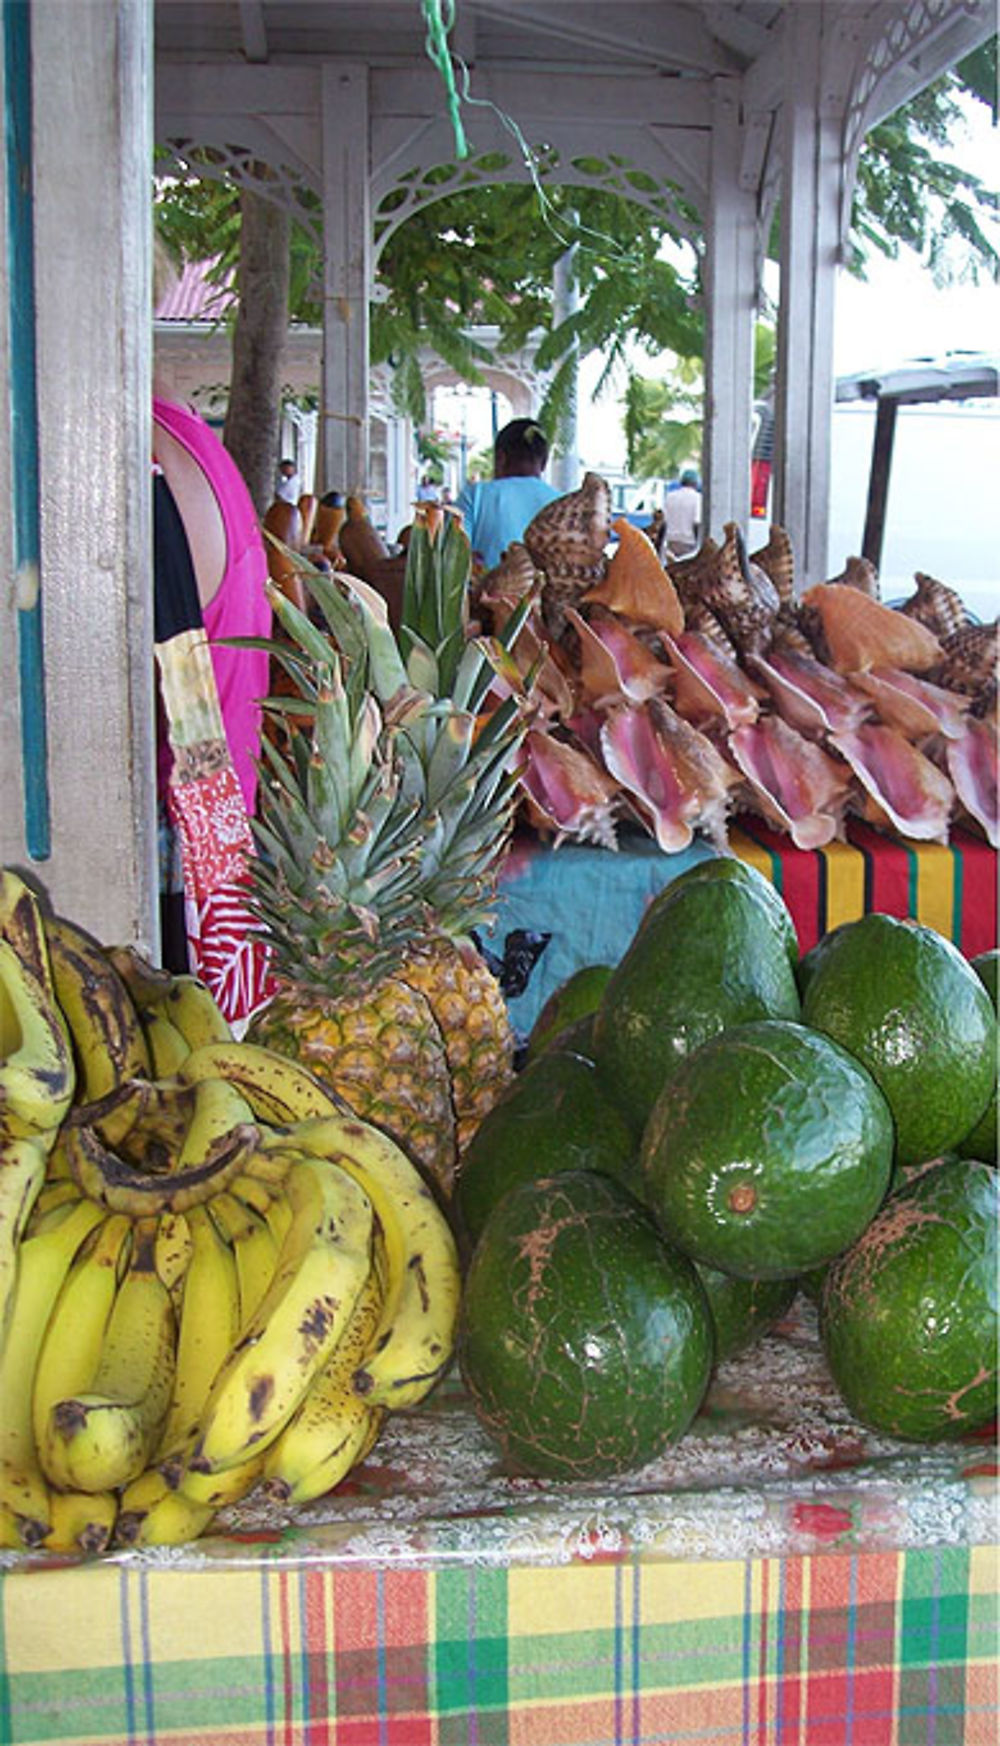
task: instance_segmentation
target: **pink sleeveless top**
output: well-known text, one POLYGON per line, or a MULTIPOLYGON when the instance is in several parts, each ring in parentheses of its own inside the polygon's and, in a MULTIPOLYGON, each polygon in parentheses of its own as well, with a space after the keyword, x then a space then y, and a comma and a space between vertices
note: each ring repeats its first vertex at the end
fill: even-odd
POLYGON ((233 636, 271 636, 273 615, 266 594, 267 562, 258 520, 243 476, 218 437, 198 415, 181 406, 153 397, 153 418, 197 460, 215 495, 223 521, 227 556, 223 578, 217 593, 203 611, 230 754, 250 815, 254 813, 257 784, 255 759, 259 752, 261 713, 258 701, 269 693, 269 657, 266 651, 220 647, 217 640, 233 636))

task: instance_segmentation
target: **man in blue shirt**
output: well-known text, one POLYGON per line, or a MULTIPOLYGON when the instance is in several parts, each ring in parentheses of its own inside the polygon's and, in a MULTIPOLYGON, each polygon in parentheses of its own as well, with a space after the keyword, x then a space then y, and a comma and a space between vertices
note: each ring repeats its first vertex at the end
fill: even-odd
POLYGON ((537 512, 560 494, 542 477, 550 449, 545 434, 534 420, 521 418, 509 422, 497 434, 494 444, 494 479, 464 486, 455 505, 462 512, 475 564, 488 571, 498 564, 508 546, 519 539, 537 512))

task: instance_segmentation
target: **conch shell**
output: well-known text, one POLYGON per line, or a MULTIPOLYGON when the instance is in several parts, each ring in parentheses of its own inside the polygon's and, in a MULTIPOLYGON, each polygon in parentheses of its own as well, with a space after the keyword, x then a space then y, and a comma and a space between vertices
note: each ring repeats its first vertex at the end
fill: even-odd
POLYGON ((725 820, 729 791, 736 778, 709 739, 658 697, 639 705, 614 712, 601 728, 601 742, 605 765, 632 798, 640 814, 649 822, 658 845, 667 854, 688 847, 697 828, 703 829, 721 850, 725 845, 725 820))
POLYGON ((945 584, 926 574, 918 572, 915 576, 916 592, 898 608, 903 613, 923 624, 942 641, 969 623, 968 612, 960 596, 945 584))
POLYGON ((613 614, 594 609, 588 622, 572 608, 567 608, 567 618, 579 636, 579 677, 582 700, 599 708, 618 703, 624 699, 639 701, 667 687, 670 669, 613 614))
POLYGON ((750 562, 763 570, 774 584, 783 606, 788 606, 794 598, 794 555, 790 536, 784 527, 771 523, 769 529, 768 543, 751 554, 750 562))
POLYGON ((947 843, 954 794, 950 781, 938 767, 896 729, 878 724, 865 724, 856 730, 831 737, 830 744, 849 764, 873 804, 865 808, 865 816, 880 825, 887 820, 904 838, 947 843))
POLYGON ((601 581, 583 595, 584 602, 603 606, 630 620, 676 635, 684 628, 684 612, 673 584, 647 535, 623 518, 618 518, 612 526, 618 535, 618 543, 601 581))
POLYGON ((738 728, 729 736, 728 748, 748 784, 756 810, 790 836, 797 849, 817 849, 837 836, 849 781, 845 765, 802 736, 778 716, 770 716, 738 728))
POLYGON ((525 760, 519 776, 529 822, 538 830, 554 833, 556 846, 567 838, 582 841, 592 841, 605 848, 614 850, 617 846, 611 809, 617 793, 617 782, 586 752, 541 730, 530 730, 525 737, 525 760))
POLYGON ((770 640, 773 625, 781 604, 776 586, 764 571, 747 560, 743 538, 737 523, 729 522, 724 527, 725 539, 719 552, 711 579, 702 587, 702 598, 720 620, 741 654, 761 651, 770 640))
POLYGON ((960 741, 948 741, 946 752, 947 768, 962 807, 982 828, 992 848, 1000 847, 1000 830, 998 826, 998 739, 996 723, 983 721, 973 717, 967 721, 965 734, 960 741))
POLYGON ((544 505, 526 528, 522 539, 536 566, 546 574, 542 595, 542 613, 550 635, 557 640, 566 629, 565 608, 577 604, 584 591, 604 575, 606 546, 610 537, 610 490, 600 475, 587 472, 579 488, 544 505))
POLYGON ((803 606, 817 612, 832 666, 841 673, 854 673, 875 666, 891 666, 910 671, 925 671, 941 660, 942 650, 937 638, 918 622, 870 598, 861 591, 847 584, 828 582, 812 586, 803 597, 803 606))
POLYGON ((682 632, 675 639, 664 635, 661 640, 670 658, 674 674, 673 701, 680 714, 697 725, 720 719, 729 729, 757 719, 759 712, 759 694, 737 662, 706 638, 695 632, 682 632))

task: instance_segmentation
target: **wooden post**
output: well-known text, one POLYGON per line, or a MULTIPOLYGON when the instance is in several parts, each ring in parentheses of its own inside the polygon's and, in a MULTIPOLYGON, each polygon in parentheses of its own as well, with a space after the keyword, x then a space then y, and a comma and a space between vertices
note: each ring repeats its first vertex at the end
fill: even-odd
MULTIPOLYGON (((96 0, 72 9, 72 29, 64 0, 33 0, 29 12, 33 130, 34 324, 37 370, 39 570, 44 632, 45 699, 51 854, 33 865, 16 787, 4 776, 1 857, 35 875, 59 908, 107 941, 134 942, 151 951, 158 947, 152 621, 150 452, 152 59, 151 0, 96 0)), ((6 699, 0 724, 4 771, 20 770, 19 714, 6 699)), ((0 479, 6 491, 19 460, 7 429, 0 479)), ((0 645, 12 646, 13 600, 4 590, 0 645)), ((9 326, 0 326, 4 379, 9 375, 9 326)), ((8 517, 1 516, 4 568, 10 565, 8 517)), ((2 683, 10 683, 5 652, 2 683)))
POLYGON ((367 67, 359 64, 331 63, 323 66, 322 111, 324 227, 324 345, 320 439, 322 489, 365 493, 369 487, 369 300, 371 281, 371 237, 369 217, 369 107, 367 67))
POLYGON ((800 588, 825 579, 827 572, 831 425, 833 398, 833 328, 835 277, 839 254, 839 223, 842 170, 839 153, 843 103, 841 93, 829 89, 825 36, 828 7, 824 3, 787 8, 782 114, 781 255, 773 517, 790 532, 800 588))
POLYGON ((887 501, 898 404, 897 399, 880 397, 877 404, 876 421, 861 554, 879 570, 881 562, 887 501))
POLYGON ((753 372, 753 335, 755 308, 755 177, 741 170, 742 150, 738 85, 731 79, 714 80, 710 191, 708 213, 704 436, 703 440, 704 530, 718 534, 724 521, 735 520, 745 529, 750 508, 750 460, 753 372))

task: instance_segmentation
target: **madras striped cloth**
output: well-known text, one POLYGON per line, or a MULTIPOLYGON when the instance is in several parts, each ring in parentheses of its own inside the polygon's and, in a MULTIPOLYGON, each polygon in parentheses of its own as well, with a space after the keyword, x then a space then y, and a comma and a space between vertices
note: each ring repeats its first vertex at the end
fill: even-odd
POLYGON ((492 1568, 471 1563, 415 1568, 257 1562, 219 1570, 191 1561, 153 1568, 123 1563, 9 1574, 3 1580, 0 1740, 11 1746, 433 1746, 997 1746, 997 1549, 956 1547, 702 1563, 630 1556, 549 1567, 492 1568))

